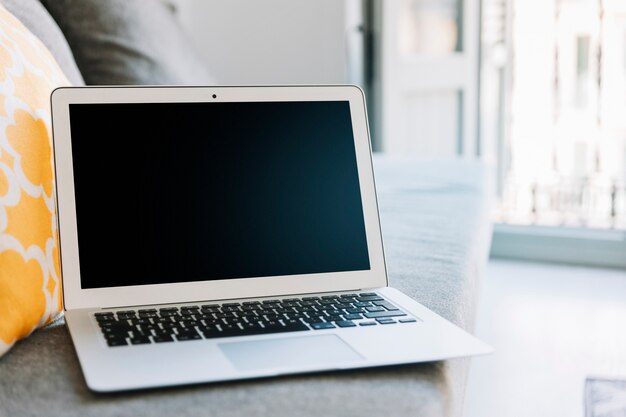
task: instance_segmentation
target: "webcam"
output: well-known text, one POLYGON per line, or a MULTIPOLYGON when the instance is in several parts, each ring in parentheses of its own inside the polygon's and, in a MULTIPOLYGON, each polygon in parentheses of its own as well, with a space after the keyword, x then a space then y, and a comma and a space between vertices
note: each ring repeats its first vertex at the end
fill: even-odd
POLYGON ((216 96, 218 95, 214 94, 213 93, 212 98, 216 99, 218 97, 216 96))

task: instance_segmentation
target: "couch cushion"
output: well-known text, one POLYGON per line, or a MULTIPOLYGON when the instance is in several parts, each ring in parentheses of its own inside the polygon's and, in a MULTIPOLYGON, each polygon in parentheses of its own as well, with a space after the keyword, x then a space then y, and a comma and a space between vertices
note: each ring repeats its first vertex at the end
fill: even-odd
POLYGON ((161 1, 153 0, 41 0, 57 22, 69 42, 79 67, 87 84, 100 85, 132 84, 143 85, 149 84, 156 85, 164 84, 177 85, 191 84, 202 85, 212 84, 213 80, 190 46, 189 42, 178 23, 171 7, 161 1))
POLYGON ((37 37, 41 40, 44 45, 48 48, 67 77, 73 85, 83 85, 84 83, 68 44, 57 24, 43 6, 38 0, 0 0, 1 3, 37 37))
POLYGON ((50 129, 50 93, 55 88, 69 83, 52 56, 42 43, 9 12, 0 5, 0 355, 7 351, 15 341, 28 335, 36 328, 44 325, 57 317, 61 310, 61 299, 52 160, 52 149, 50 129))

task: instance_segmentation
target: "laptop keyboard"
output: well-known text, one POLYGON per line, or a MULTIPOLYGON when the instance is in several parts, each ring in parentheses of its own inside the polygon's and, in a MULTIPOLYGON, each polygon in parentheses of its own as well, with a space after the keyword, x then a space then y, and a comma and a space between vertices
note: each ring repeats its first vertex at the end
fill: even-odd
POLYGON ((417 320, 377 293, 354 293, 350 294, 252 301, 189 305, 177 307, 167 306, 159 308, 148 308, 94 313, 95 318, 108 346, 122 346, 228 337, 343 328, 351 328, 416 322, 417 320))

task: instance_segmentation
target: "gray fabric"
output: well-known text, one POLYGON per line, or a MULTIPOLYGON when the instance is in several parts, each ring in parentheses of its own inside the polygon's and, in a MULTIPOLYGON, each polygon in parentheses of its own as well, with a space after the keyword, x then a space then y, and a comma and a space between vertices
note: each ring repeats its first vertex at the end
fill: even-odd
POLYGON ((57 25, 50 15, 38 0, 1 0, 1 3, 29 29, 49 50, 72 85, 79 86, 84 85, 83 79, 79 71, 71 51, 62 33, 57 25))
MULTIPOLYGON (((0 360, 0 416, 134 416, 287 416, 366 416, 403 417, 460 416, 469 360, 465 359, 374 369, 285 377, 263 380, 192 386, 112 395, 95 395, 87 390, 67 331, 61 322, 36 333, 16 346, 0 360)), ((472 329, 479 278, 486 262, 491 232, 487 216, 487 198, 483 184, 484 170, 475 163, 459 161, 444 162, 398 161, 376 158, 375 163, 381 216, 390 283, 443 316, 467 329, 472 329)))
POLYGON ((57 22, 71 47, 82 74, 87 84, 94 85, 163 85, 205 85, 212 84, 213 80, 191 47, 176 19, 171 7, 159 0, 41 0, 57 22))

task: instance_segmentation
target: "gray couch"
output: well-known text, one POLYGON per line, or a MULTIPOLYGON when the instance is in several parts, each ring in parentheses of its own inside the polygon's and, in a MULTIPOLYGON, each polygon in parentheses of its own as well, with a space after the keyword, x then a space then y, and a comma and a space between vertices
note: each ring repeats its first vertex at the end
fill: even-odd
MULTIPOLYGON (((0 361, 0 417, 19 416, 250 416, 460 416, 469 359, 464 359, 375 369, 285 377, 264 380, 192 386, 108 395, 93 394, 86 387, 67 330, 61 320, 17 343, 0 361)), ((466 329, 472 330, 480 276, 486 262, 491 232, 484 170, 478 163, 463 161, 398 160, 376 155, 375 170, 390 283, 449 320, 466 329)), ((49 47, 72 82, 77 85, 87 84, 209 84, 211 79, 184 42, 184 36, 171 14, 171 8, 156 0, 42 0, 47 9, 36 0, 0 0, 49 47), (161 31, 170 31, 171 39, 162 44, 153 32, 155 23, 161 31)))

